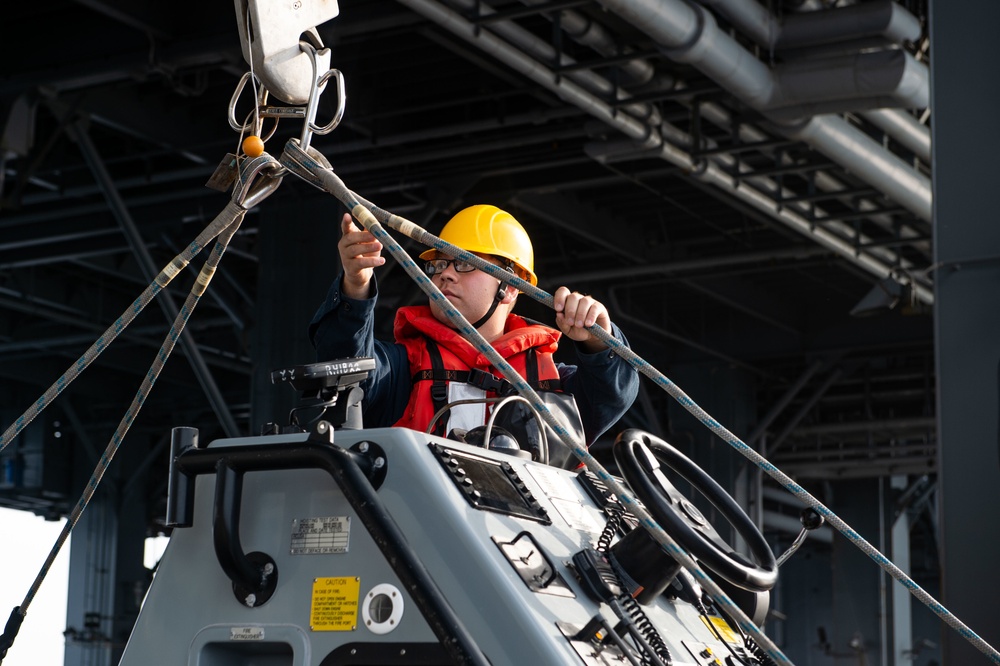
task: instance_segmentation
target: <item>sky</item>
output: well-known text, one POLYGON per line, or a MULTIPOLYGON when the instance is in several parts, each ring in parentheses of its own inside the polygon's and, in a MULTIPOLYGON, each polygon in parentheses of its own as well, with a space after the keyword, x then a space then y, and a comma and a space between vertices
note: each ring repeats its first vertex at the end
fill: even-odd
MULTIPOLYGON (((47 521, 29 512, 0 508, 0 606, 0 633, 6 624, 13 608, 21 605, 66 521, 47 521)), ((63 666, 65 640, 62 633, 66 624, 66 599, 71 535, 63 547, 31 603, 14 643, 3 660, 3 666, 63 666)))
MULTIPOLYGON (((3 660, 3 666, 63 666, 64 660, 67 595, 71 535, 63 546, 30 605, 14 643, 3 660)), ((66 521, 47 521, 29 512, 0 508, 0 634, 4 628, 13 608, 21 605, 66 521)), ((147 540, 146 566, 151 567, 162 553, 168 540, 164 538, 147 540)))

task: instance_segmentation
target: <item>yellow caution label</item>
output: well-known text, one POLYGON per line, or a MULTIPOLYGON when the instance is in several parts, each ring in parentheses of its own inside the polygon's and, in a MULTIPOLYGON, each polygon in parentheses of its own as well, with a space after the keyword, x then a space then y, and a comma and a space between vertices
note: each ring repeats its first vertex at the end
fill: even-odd
MULTIPOLYGON (((715 629, 725 642, 735 644, 742 644, 740 637, 732 629, 726 621, 722 618, 714 616, 706 616, 702 615, 701 618, 711 632, 715 629)), ((716 634, 713 631, 713 636, 716 634)))
POLYGON ((353 631, 357 627, 360 587, 360 577, 326 577, 313 580, 310 617, 310 626, 313 631, 353 631))

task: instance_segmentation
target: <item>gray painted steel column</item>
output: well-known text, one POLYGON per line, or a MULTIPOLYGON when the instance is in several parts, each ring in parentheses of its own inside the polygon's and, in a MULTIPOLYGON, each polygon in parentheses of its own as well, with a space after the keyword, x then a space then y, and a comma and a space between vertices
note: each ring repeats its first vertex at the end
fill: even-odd
MULTIPOLYGON (((913 659, 909 655, 914 644, 912 610, 913 603, 917 603, 907 589, 899 581, 891 580, 892 638, 892 659, 889 663, 902 666, 913 659)), ((892 559, 900 569, 908 572, 912 571, 910 553, 910 532, 911 526, 907 510, 905 508, 895 517, 891 515, 890 538, 892 559)), ((906 476, 895 476, 889 481, 893 489, 905 489, 906 476)))
MULTIPOLYGON (((65 666, 113 666, 118 664, 138 613, 141 597, 151 581, 151 572, 144 567, 147 506, 144 492, 124 493, 123 487, 130 479, 128 471, 139 467, 146 452, 145 443, 136 440, 121 450, 111 474, 105 478, 71 533, 69 544, 70 557, 67 599, 65 666)), ((72 486, 81 487, 94 462, 91 458, 74 457, 76 472, 72 486)), ((134 487, 143 487, 149 479, 144 476, 134 487)), ((54 621, 58 618, 40 618, 36 620, 54 621)))
MULTIPOLYGON (((864 552, 838 532, 834 536, 831 558, 831 624, 826 629, 829 646, 826 652, 836 663, 867 664, 882 664, 883 644, 880 621, 884 610, 880 603, 880 570, 864 552)), ((848 524, 882 551, 884 546, 880 522, 883 499, 877 479, 860 479, 836 483, 829 506, 848 524)))
MULTIPOLYGON (((998 456, 998 361, 1000 357, 1000 229, 995 211, 996 161, 1000 148, 996 111, 1000 102, 1000 53, 996 48, 995 31, 1000 22, 1000 3, 930 0, 930 24, 932 64, 934 245, 937 268, 935 316, 941 504, 940 537, 942 552, 942 604, 994 648, 1000 645, 996 590, 1000 590, 1000 569, 996 564, 1000 546, 1000 460, 998 456)), ((988 664, 987 658, 953 629, 942 628, 943 664, 988 664)))

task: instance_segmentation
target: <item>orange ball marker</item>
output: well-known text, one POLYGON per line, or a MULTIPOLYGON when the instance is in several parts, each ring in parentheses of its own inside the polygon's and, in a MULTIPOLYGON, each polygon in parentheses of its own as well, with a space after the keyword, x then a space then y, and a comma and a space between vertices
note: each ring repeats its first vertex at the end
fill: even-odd
POLYGON ((242 148, 246 155, 252 158, 256 158, 263 154, 264 150, 264 143, 258 136, 252 135, 248 135, 244 140, 242 144, 242 148))

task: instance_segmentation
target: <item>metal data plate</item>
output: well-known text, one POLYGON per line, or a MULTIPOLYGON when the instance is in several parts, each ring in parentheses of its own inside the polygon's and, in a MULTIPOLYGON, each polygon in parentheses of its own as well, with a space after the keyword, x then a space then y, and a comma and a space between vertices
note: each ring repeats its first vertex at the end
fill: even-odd
POLYGON ((321 517, 294 519, 290 542, 290 554, 296 555, 311 554, 332 554, 345 553, 349 552, 350 536, 350 516, 334 516, 332 517, 321 517))

